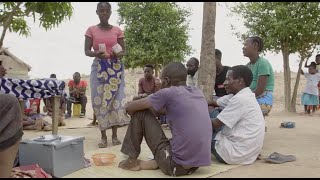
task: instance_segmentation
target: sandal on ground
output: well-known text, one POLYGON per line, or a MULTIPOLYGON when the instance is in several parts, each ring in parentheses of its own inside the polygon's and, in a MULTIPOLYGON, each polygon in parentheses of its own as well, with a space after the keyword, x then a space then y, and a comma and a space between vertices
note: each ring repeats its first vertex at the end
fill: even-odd
POLYGON ((102 140, 98 145, 99 148, 107 148, 108 144, 107 146, 107 141, 106 140, 102 140))
POLYGON ((122 143, 116 138, 111 140, 113 141, 112 142, 113 146, 120 145, 122 143))
POLYGON ((296 159, 296 157, 292 155, 285 155, 275 152, 273 153, 269 156, 269 157, 265 159, 266 161, 272 163, 279 164, 287 162, 295 161, 296 159))

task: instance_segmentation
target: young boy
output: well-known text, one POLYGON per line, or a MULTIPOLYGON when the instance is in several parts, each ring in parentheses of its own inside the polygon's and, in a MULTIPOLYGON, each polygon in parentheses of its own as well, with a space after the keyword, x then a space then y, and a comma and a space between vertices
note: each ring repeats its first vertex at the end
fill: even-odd
POLYGON ((200 89, 194 87, 186 86, 187 71, 182 63, 174 62, 164 67, 161 76, 161 89, 155 93, 145 98, 131 102, 126 105, 126 111, 132 118, 127 131, 122 147, 121 152, 129 156, 129 158, 119 163, 119 167, 128 170, 148 170, 155 169, 159 167, 164 174, 174 176, 188 175, 194 172, 201 166, 209 166, 211 163, 210 144, 212 136, 212 127, 208 112, 208 108, 206 100, 200 89), (170 140, 166 137, 160 125, 157 121, 156 117, 150 109, 151 107, 155 113, 165 108, 166 112, 167 122, 170 127, 172 134, 172 139, 170 140), (155 158, 154 160, 148 161, 137 160, 141 150, 141 143, 144 137, 155 158))

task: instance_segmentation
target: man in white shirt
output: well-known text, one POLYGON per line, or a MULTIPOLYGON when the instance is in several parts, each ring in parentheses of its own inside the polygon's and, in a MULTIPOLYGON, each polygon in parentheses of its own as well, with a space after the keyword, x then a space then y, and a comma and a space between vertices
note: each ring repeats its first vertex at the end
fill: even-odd
POLYGON ((197 58, 193 57, 191 57, 188 61, 186 65, 187 67, 187 75, 188 73, 187 79, 187 83, 186 81, 187 86, 194 86, 198 87, 198 76, 199 60, 197 58))
POLYGON ((248 67, 241 65, 232 67, 227 73, 224 84, 228 95, 221 97, 216 101, 208 102, 209 105, 223 107, 222 111, 216 118, 212 120, 213 129, 213 133, 211 149, 212 152, 218 161, 229 164, 251 164, 256 160, 262 148, 265 134, 265 122, 259 105, 256 100, 255 95, 250 89, 249 87, 252 81, 252 72, 248 67), (222 130, 219 131, 220 127, 222 130))

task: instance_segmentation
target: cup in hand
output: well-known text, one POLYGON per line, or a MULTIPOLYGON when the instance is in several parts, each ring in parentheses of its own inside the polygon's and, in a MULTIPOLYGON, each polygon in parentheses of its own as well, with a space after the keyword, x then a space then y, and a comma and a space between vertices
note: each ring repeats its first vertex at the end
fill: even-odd
POLYGON ((122 51, 123 51, 123 50, 120 44, 116 43, 118 44, 115 44, 112 48, 113 52, 117 54, 122 51))
POLYGON ((106 45, 104 44, 98 44, 99 48, 99 52, 104 52, 105 54, 106 50, 106 45))

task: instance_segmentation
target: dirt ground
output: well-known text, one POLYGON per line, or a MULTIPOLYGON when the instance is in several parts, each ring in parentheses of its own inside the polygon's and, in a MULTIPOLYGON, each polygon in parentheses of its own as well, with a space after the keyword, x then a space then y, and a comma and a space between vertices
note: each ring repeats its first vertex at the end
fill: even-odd
MULTIPOLYGON (((297 161, 281 164, 271 164, 267 163, 263 160, 259 160, 251 165, 243 166, 218 174, 212 177, 226 178, 231 177, 248 177, 252 178, 257 177, 280 177, 284 178, 295 177, 320 177, 320 145, 319 141, 320 137, 320 111, 315 114, 311 117, 298 115, 297 113, 287 113, 283 112, 284 103, 283 86, 283 81, 282 74, 276 74, 275 103, 271 114, 266 119, 268 130, 265 137, 264 146, 261 156, 266 157, 272 153, 277 152, 283 154, 296 156, 297 161), (296 127, 292 129, 287 129, 279 128, 280 124, 285 121, 292 121, 296 123, 296 127)), ((59 135, 85 136, 84 146, 85 152, 86 152, 98 149, 97 145, 100 139, 100 134, 97 127, 91 128, 87 128, 86 125, 91 122, 92 112, 90 98, 87 107, 87 117, 82 119, 76 118, 66 119, 67 127, 59 129, 59 135), (70 128, 74 126, 83 128, 76 129, 65 129, 70 128)), ((128 72, 128 75, 126 76, 127 88, 126 92, 129 100, 136 92, 136 83, 138 78, 142 76, 142 73, 128 72)), ((23 138, 30 138, 39 136, 45 134, 49 134, 52 132, 33 132, 27 131, 23 138)), ((119 139, 123 140, 127 127, 123 127, 119 128, 118 133, 119 139)), ((299 97, 304 87, 305 81, 303 78, 300 84, 298 97, 299 97)), ((297 102, 298 111, 301 112, 302 108, 299 104, 300 99, 298 98, 297 102)), ((111 130, 107 130, 108 137, 111 137, 111 130)), ((107 143, 111 145, 111 138, 109 138, 107 143)), ((166 134, 170 135, 169 131, 166 130, 166 134)))

